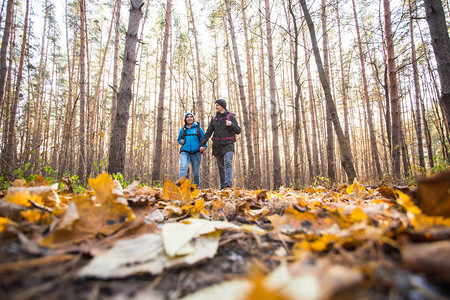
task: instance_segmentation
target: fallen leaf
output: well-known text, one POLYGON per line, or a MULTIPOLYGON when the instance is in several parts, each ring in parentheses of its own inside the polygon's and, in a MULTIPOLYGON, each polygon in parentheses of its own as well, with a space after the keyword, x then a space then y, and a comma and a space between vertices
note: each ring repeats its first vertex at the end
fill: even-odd
POLYGON ((5 229, 7 225, 8 224, 10 223, 10 219, 6 218, 0 217, 0 232, 5 230, 5 229))
POLYGON ((450 168, 448 170, 437 175, 430 177, 421 178, 417 180, 418 185, 417 194, 416 192, 419 202, 419 207, 425 214, 435 216, 439 216, 450 217, 450 168))
POLYGON ((423 272, 437 280, 450 284, 450 241, 439 241, 437 242, 422 244, 410 244, 405 246, 402 250, 402 260, 404 265, 408 268, 416 272, 423 272))
POLYGON ((77 195, 72 198, 72 202, 69 206, 55 230, 47 237, 41 240, 41 245, 49 247, 57 247, 72 243, 77 243, 84 240, 113 234, 128 223, 133 221, 135 217, 132 211, 128 206, 126 201, 120 200, 120 196, 116 190, 116 187, 112 179, 107 174, 103 174, 98 177, 89 181, 91 186, 96 190, 95 204, 88 195, 77 195))
POLYGON ((249 294, 254 286, 250 281, 246 280, 237 280, 233 281, 226 281, 219 284, 213 285, 202 289, 194 293, 187 295, 179 300, 208 300, 212 299, 219 300, 239 300, 246 299, 242 298, 249 294))

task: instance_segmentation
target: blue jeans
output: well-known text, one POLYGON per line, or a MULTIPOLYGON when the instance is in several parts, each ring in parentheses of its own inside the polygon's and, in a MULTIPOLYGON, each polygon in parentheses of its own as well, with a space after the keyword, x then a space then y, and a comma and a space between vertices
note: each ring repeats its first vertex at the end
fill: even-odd
POLYGON ((196 184, 198 189, 200 181, 200 170, 201 158, 201 154, 202 153, 198 152, 194 154, 190 154, 186 152, 181 152, 180 155, 180 172, 179 176, 180 178, 185 175, 186 175, 188 170, 189 164, 191 161, 192 165, 192 171, 194 179, 194 184, 196 184))
POLYGON ((229 151, 222 156, 216 156, 217 163, 219 171, 221 189, 225 188, 226 187, 232 187, 232 181, 233 169, 232 162, 234 153, 233 151, 229 151))

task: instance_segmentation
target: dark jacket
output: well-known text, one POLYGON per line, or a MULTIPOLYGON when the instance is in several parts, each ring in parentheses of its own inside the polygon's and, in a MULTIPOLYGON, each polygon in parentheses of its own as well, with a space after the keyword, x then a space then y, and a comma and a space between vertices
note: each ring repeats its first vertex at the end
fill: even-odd
POLYGON ((241 130, 234 115, 227 110, 223 114, 217 113, 211 120, 204 136, 200 143, 200 147, 204 146, 213 133, 212 154, 215 156, 222 156, 226 153, 230 151, 235 151, 234 144, 236 140, 232 138, 237 134, 240 134, 241 130), (231 126, 226 126, 227 115, 230 121, 232 122, 231 126))
MULTIPOLYGON (((200 139, 202 139, 203 138, 205 134, 201 127, 199 122, 194 122, 194 123, 189 129, 185 124, 186 128, 186 136, 184 137, 185 141, 185 142, 182 146, 180 152, 186 152, 192 154, 199 152, 200 142, 198 136, 197 130, 201 131, 200 132, 200 139)), ((183 138, 183 132, 184 128, 185 127, 181 128, 177 139, 179 144, 181 145, 181 141, 183 138)), ((206 144, 205 147, 207 147, 206 144)))

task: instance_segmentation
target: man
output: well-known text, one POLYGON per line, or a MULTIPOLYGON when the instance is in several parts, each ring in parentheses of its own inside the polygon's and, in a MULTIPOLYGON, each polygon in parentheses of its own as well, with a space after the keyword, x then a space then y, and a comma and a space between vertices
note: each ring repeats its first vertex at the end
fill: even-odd
POLYGON ((240 134, 241 130, 234 115, 227 110, 227 102, 223 99, 219 99, 215 101, 216 114, 212 119, 203 138, 200 143, 200 153, 206 150, 205 146, 208 140, 214 132, 212 139, 213 142, 212 147, 212 154, 216 157, 220 178, 220 185, 221 189, 232 187, 232 180, 233 168, 232 163, 235 149, 234 144, 236 140, 235 135, 240 134))
POLYGON ((192 171, 194 179, 193 180, 199 189, 200 179, 200 174, 201 154, 199 150, 200 141, 205 135, 203 130, 200 126, 200 122, 194 122, 194 116, 191 112, 187 112, 184 117, 184 126, 180 129, 178 137, 178 143, 182 146, 180 150, 180 172, 179 176, 180 178, 186 175, 188 170, 189 164, 192 163, 192 171))

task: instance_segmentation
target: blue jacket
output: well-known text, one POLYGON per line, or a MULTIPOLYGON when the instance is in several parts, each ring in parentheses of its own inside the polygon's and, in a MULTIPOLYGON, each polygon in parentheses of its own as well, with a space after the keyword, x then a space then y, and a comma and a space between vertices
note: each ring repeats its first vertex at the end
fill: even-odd
MULTIPOLYGON (((194 154, 198 152, 199 152, 200 142, 200 141, 204 136, 205 134, 203 130, 200 126, 200 122, 194 122, 194 123, 189 129, 186 125, 180 129, 178 137, 178 142, 181 146, 181 141, 183 138, 183 131, 186 126, 186 132, 185 141, 184 145, 182 145, 180 152, 186 152, 190 154, 194 154), (200 140, 199 140, 197 131, 200 130, 200 140)), ((205 145, 205 149, 207 147, 206 143, 205 145)))

